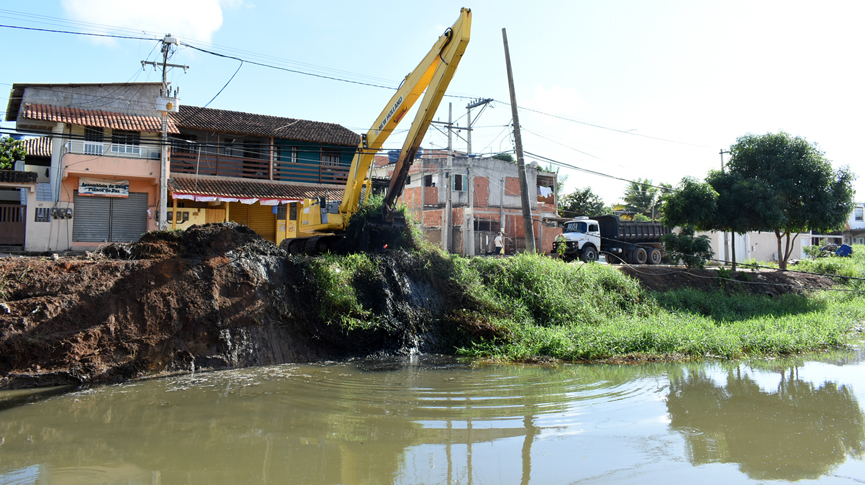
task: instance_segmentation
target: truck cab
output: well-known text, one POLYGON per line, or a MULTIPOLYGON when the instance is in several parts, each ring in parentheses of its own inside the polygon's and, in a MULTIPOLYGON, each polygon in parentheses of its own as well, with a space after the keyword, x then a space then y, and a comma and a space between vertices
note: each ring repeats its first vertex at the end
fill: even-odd
POLYGON ((600 227, 598 221, 584 217, 578 217, 564 224, 564 232, 554 241, 552 250, 553 254, 561 257, 566 261, 574 260, 578 258, 584 262, 594 262, 598 260, 601 246, 601 238, 600 227), (565 249, 558 249, 563 245, 565 249))

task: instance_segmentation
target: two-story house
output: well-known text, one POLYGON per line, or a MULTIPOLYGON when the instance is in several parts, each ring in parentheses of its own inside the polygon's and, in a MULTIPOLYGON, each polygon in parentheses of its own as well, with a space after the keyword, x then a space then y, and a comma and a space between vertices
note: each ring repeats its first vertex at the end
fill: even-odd
POLYGON ((15 121, 18 132, 48 135, 45 167, 26 167, 39 175, 38 183, 9 185, 11 189, 25 188, 26 230, 24 249, 31 251, 91 250, 110 242, 133 242, 145 232, 157 229, 159 195, 164 190, 169 201, 169 228, 183 228, 195 223, 234 221, 248 225, 264 237, 277 243, 292 231, 299 200, 314 197, 341 198, 347 172, 361 136, 337 124, 185 106, 167 116, 169 144, 162 141, 162 113, 156 108, 162 83, 123 83, 115 84, 14 84, 7 108, 7 121, 15 121), (169 163, 169 187, 159 187, 160 157, 165 149, 169 163))
POLYGON ((843 242, 847 244, 865 244, 865 202, 856 202, 844 229, 843 234, 843 242))
POLYGON ((341 199, 351 161, 360 142, 359 135, 337 124, 287 118, 216 109, 182 106, 170 116, 181 133, 171 136, 169 216, 170 227, 183 228, 193 224, 231 220, 248 226, 267 239, 277 243, 296 231, 297 204, 304 198, 326 197, 330 199, 341 199))

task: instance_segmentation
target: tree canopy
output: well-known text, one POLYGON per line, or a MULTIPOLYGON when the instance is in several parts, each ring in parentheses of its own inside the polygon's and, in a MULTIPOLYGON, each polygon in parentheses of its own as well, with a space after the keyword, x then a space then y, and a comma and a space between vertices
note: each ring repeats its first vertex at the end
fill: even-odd
POLYGON ((607 210, 602 199, 597 195, 593 193, 591 187, 577 190, 560 198, 558 205, 559 214, 565 217, 570 217, 594 215, 605 214, 607 210))
POLYGON ((750 203, 754 212, 753 217, 754 224, 775 232, 778 244, 779 267, 785 269, 797 234, 812 230, 826 232, 841 229, 853 207, 853 186, 854 174, 846 167, 835 170, 816 145, 802 138, 780 132, 776 134, 756 135, 748 134, 738 139, 731 149, 732 158, 728 164, 729 172, 748 182, 750 189, 749 195, 758 194, 759 198, 750 203), (786 244, 782 249, 782 239, 786 236, 786 244))
POLYGON ((660 208, 661 196, 665 190, 672 187, 668 184, 660 184, 660 188, 654 185, 650 179, 639 179, 632 181, 625 190, 625 195, 623 199, 627 210, 653 217, 657 215, 656 210, 660 208))
POLYGON ((846 167, 835 170, 816 145, 783 132, 760 135, 748 134, 739 138, 730 150, 732 157, 724 171, 710 171, 705 184, 692 179, 684 179, 675 192, 664 198, 664 218, 668 225, 694 224, 699 230, 721 230, 742 233, 750 231, 773 231, 777 237, 779 266, 785 269, 798 234, 812 230, 823 232, 840 229, 853 207, 853 175, 846 167), (784 237, 787 243, 782 247, 784 237))
POLYGON ((24 160, 26 156, 26 152, 23 141, 17 140, 5 135, 4 137, 0 138, 0 169, 8 169, 13 168, 15 162, 18 161, 24 160))
POLYGON ((492 156, 491 158, 505 161, 513 163, 516 163, 516 159, 509 153, 503 152, 504 153, 499 153, 492 156))

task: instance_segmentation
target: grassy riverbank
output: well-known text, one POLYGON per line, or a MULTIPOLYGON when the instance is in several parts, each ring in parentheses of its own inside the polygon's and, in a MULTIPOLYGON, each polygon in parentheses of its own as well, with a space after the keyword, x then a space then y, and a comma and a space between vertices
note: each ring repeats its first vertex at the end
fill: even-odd
POLYGON ((610 266, 569 264, 537 256, 521 256, 505 260, 476 259, 461 266, 461 277, 473 294, 499 310, 494 318, 496 324, 508 330, 509 338, 474 343, 461 349, 465 355, 512 360, 529 360, 544 356, 568 360, 594 360, 637 356, 641 358, 717 356, 729 358, 752 354, 784 354, 844 346, 865 324, 865 295, 860 284, 839 287, 834 291, 818 291, 804 295, 790 294, 773 297, 725 292, 721 289, 709 292, 687 289, 656 293, 641 289, 637 283, 610 266))
MULTIPOLYGON (((448 316, 454 323, 454 344, 461 354, 474 357, 518 361, 530 361, 547 358, 575 361, 618 359, 683 359, 707 357, 733 358, 748 355, 783 354, 843 347, 865 326, 865 287, 857 280, 828 289, 769 296, 738 292, 719 278, 730 273, 719 273, 716 289, 709 292, 688 288, 652 293, 612 265, 565 263, 548 257, 524 254, 502 259, 449 256, 436 251, 421 250, 412 257, 418 272, 432 278, 431 285, 440 289, 448 285, 448 316), (486 331, 473 333, 460 330, 473 325, 486 331)), ((321 257, 313 264, 317 282, 322 285, 321 316, 360 336, 395 324, 377 320, 357 288, 366 286, 382 272, 381 259, 362 254, 345 257, 321 257)), ((758 285, 751 274, 742 278, 758 285)))

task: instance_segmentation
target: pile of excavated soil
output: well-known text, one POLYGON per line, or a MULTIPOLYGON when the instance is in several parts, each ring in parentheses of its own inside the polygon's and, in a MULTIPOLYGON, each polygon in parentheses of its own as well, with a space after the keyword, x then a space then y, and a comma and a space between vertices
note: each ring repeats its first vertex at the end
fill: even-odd
POLYGON ((400 353, 412 348, 427 352, 442 352, 453 348, 453 335, 489 332, 483 325, 460 330, 448 315, 459 304, 448 282, 437 282, 407 253, 399 250, 370 256, 379 259, 380 272, 354 285, 378 318, 377 328, 353 332, 323 318, 320 304, 324 295, 310 268, 310 259, 290 256, 242 225, 210 224, 178 232, 148 233, 135 243, 110 245, 98 254, 68 258, 0 258, 0 388, 108 382, 147 375, 340 358, 373 353, 400 353))
POLYGON ((733 274, 725 274, 713 269, 688 269, 672 267, 643 266, 624 266, 620 268, 622 272, 639 281, 642 286, 653 291, 666 291, 687 288, 709 291, 720 289, 730 292, 772 296, 791 293, 802 294, 815 290, 831 288, 836 282, 833 278, 801 272, 765 269, 737 271, 733 274))

